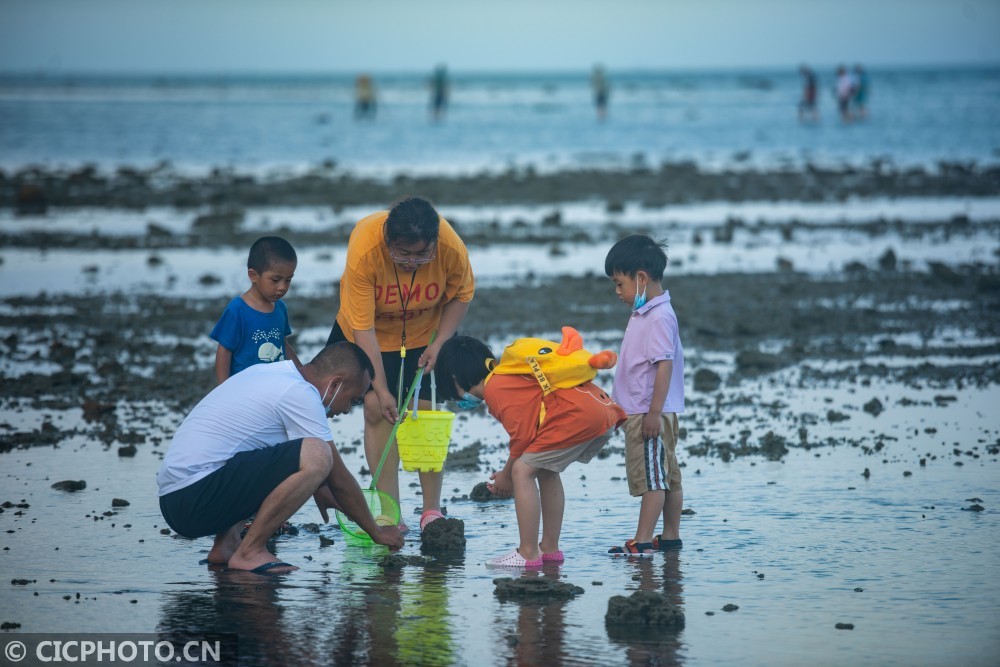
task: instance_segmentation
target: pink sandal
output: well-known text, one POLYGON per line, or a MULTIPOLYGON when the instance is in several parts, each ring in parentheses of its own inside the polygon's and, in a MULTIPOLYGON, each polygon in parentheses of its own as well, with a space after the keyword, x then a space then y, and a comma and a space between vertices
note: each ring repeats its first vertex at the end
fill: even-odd
POLYGON ((551 553, 544 553, 540 552, 541 556, 541 560, 544 562, 561 563, 565 560, 563 552, 559 550, 551 553))
POLYGON ((443 514, 438 510, 427 510, 422 513, 420 521, 420 528, 422 532, 428 524, 436 520, 445 518, 443 514))

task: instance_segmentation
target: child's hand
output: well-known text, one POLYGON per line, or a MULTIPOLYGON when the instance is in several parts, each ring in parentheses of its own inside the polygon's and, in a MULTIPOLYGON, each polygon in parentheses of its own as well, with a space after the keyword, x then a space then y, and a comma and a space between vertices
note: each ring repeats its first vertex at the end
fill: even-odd
POLYGON ((644 440, 654 439, 662 434, 662 428, 661 413, 651 411, 646 414, 643 420, 641 432, 644 440))
POLYGON ((488 490, 495 496, 503 498, 508 498, 512 496, 512 482, 510 472, 503 470, 491 473, 490 478, 494 483, 487 483, 488 490))

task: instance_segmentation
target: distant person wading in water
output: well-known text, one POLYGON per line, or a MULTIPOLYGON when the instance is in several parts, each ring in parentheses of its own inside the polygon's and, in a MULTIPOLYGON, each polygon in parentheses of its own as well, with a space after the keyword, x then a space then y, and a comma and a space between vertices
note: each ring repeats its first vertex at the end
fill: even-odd
POLYGON ((802 95, 799 105, 798 112, 800 121, 818 121, 819 119, 816 102, 817 102, 817 83, 816 76, 813 70, 805 65, 801 65, 800 70, 803 84, 802 95))
POLYGON ((354 116, 356 120, 374 120, 376 116, 377 106, 374 85, 370 76, 366 74, 362 74, 357 77, 355 85, 355 103, 354 116))
POLYGON ((607 115, 607 108, 610 91, 609 82, 601 65, 595 65, 591 77, 591 84, 594 102, 598 119, 602 121, 606 119, 607 115))
POLYGON ((854 81, 855 84, 853 101, 858 119, 866 119, 869 111, 867 110, 870 84, 868 74, 860 64, 854 67, 855 74, 854 81))
POLYGON ((853 119, 851 111, 851 103, 855 93, 855 81, 850 72, 843 66, 839 66, 836 72, 835 95, 841 120, 846 123, 850 123, 853 119))
POLYGON ((448 102, 449 90, 448 76, 446 67, 442 64, 437 66, 434 71, 430 80, 431 92, 431 108, 432 120, 437 121, 442 120, 446 110, 448 102))
MULTIPOLYGON (((387 210, 374 213, 358 222, 349 239, 346 265, 340 284, 340 309, 327 343, 345 340, 357 343, 372 358, 375 369, 371 390, 365 397, 365 451, 370 470, 376 469, 394 423, 399 419, 397 401, 404 396, 419 367, 432 372, 441 346, 456 333, 474 295, 474 279, 465 245, 447 221, 440 217, 429 200, 411 195, 387 210), (436 337, 431 344, 431 334, 436 331, 436 337)), ((443 516, 440 510, 442 472, 420 472, 423 509, 420 526, 443 516)), ((395 441, 376 486, 399 501, 398 450, 395 441)), ((420 408, 430 409, 430 381, 425 377, 419 390, 420 408)))

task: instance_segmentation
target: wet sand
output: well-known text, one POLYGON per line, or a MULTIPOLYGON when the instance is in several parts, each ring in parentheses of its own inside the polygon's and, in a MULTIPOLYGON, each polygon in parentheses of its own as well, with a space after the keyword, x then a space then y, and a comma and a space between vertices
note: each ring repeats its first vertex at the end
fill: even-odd
MULTIPOLYGON (((667 276, 665 284, 673 296, 687 346, 698 353, 687 364, 693 376, 700 370, 699 361, 714 354, 736 355, 735 369, 719 381, 737 385, 741 379, 801 364, 812 380, 855 383, 880 378, 900 383, 986 386, 1000 381, 1000 367, 978 359, 1000 355, 1000 278, 995 268, 934 266, 927 272, 871 271, 861 268, 822 278, 793 273, 667 276), (956 337, 936 340, 933 322, 941 320, 940 303, 967 304, 947 312, 947 326, 960 331, 973 342, 956 337), (887 355, 910 360, 905 366, 887 365, 868 358, 887 355), (831 370, 826 362, 846 362, 831 370), (900 334, 914 334, 915 340, 900 339, 900 334)), ((7 361, 25 371, 3 385, 1 397, 11 405, 68 409, 82 405, 98 431, 115 418, 114 402, 160 400, 176 410, 187 410, 212 388, 210 341, 205 337, 228 300, 114 294, 93 296, 42 296, 6 299, 0 325, 7 333, 1 341, 7 361)), ((616 298, 606 276, 586 278, 527 279, 520 286, 480 288, 462 330, 473 336, 503 340, 524 335, 556 335, 562 325, 571 324, 582 331, 604 332, 595 343, 615 345, 628 311, 616 298)), ((298 330, 329 329, 338 307, 333 293, 328 297, 286 297, 298 330)), ((1 448, 58 442, 56 432, 9 432, 0 443, 1 448)))
POLYGON ((849 197, 962 196, 991 196, 1000 192, 1000 166, 941 161, 935 169, 897 166, 889 158, 873 160, 865 166, 792 166, 775 170, 748 168, 708 171, 689 161, 651 165, 639 161, 627 170, 583 169, 541 173, 529 168, 456 177, 398 175, 384 179, 367 178, 338 169, 332 162, 299 174, 274 174, 262 177, 229 169, 217 169, 206 175, 190 176, 174 170, 168 162, 151 169, 123 167, 110 174, 91 166, 66 171, 31 167, 8 173, 0 170, 0 207, 11 207, 30 213, 50 207, 98 206, 142 209, 152 206, 196 207, 303 206, 322 204, 333 207, 392 202, 403 193, 418 193, 447 205, 518 203, 541 204, 595 198, 606 200, 614 207, 628 201, 639 201, 648 206, 706 201, 838 201, 849 197))

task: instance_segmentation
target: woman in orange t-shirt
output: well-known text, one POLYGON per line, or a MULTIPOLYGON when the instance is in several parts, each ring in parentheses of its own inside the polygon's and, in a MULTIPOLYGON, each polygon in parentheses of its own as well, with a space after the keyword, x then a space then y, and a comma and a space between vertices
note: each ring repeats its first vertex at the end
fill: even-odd
MULTIPOLYGON (((466 313, 474 293, 474 280, 466 247, 449 223, 423 197, 409 196, 385 211, 376 212, 360 220, 350 236, 345 269, 340 284, 340 308, 327 345, 344 339, 356 343, 369 355, 376 370, 371 389, 365 397, 365 452, 369 467, 374 472, 398 415, 397 400, 405 394, 419 366, 425 369, 425 375, 433 370, 441 345, 454 335, 466 313), (407 351, 401 363, 400 347, 407 351), (435 341, 429 341, 436 330, 435 341)), ((442 473, 420 472, 423 506, 421 527, 440 517, 442 473)), ((399 500, 398 450, 392 442, 392 449, 376 486, 399 500)), ((430 381, 425 377, 419 390, 420 407, 430 409, 430 381)))

